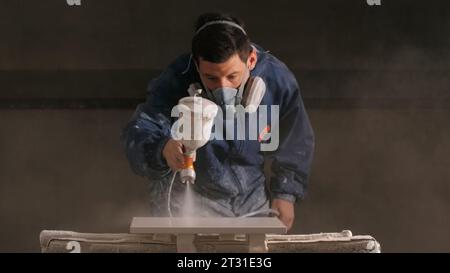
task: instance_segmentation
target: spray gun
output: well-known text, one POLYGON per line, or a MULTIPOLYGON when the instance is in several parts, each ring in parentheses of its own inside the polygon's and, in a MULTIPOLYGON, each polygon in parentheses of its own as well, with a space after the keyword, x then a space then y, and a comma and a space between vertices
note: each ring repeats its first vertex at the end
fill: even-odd
POLYGON ((180 140, 183 145, 184 157, 185 162, 184 167, 180 172, 181 183, 194 183, 196 178, 194 166, 196 155, 196 150, 205 145, 209 140, 214 119, 217 113, 218 109, 217 105, 213 102, 200 96, 202 89, 197 89, 194 96, 186 97, 179 100, 178 108, 181 112, 179 121, 181 125, 179 130, 182 138, 180 140))
MULTIPOLYGON (((214 119, 217 114, 218 106, 213 102, 207 99, 198 96, 201 92, 201 88, 195 91, 195 96, 185 97, 180 99, 177 107, 180 112, 179 119, 175 128, 172 128, 172 135, 183 144, 184 159, 185 163, 183 168, 180 172, 181 183, 193 184, 196 178, 196 174, 194 168, 194 163, 196 156, 196 150, 206 144, 209 140, 214 119)), ((174 172, 169 187, 167 202, 168 212, 169 216, 172 217, 171 206, 171 194, 172 188, 177 172, 174 172)))

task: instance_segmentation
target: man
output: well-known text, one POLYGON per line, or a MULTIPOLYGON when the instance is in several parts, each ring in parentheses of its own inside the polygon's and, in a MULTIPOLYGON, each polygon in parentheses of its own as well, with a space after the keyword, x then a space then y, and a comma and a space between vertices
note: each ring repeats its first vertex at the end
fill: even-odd
POLYGON ((192 40, 192 53, 180 56, 157 78, 150 82, 146 102, 138 107, 133 117, 124 130, 122 136, 127 156, 133 169, 136 173, 149 179, 151 211, 154 216, 167 215, 168 205, 178 216, 185 205, 184 200, 185 185, 178 182, 173 183, 172 202, 167 205, 168 191, 173 172, 182 169, 184 165, 183 146, 180 142, 172 138, 171 127, 176 119, 171 117, 171 110, 182 98, 193 94, 187 90, 195 84, 203 89, 202 95, 212 100, 221 107, 240 104, 242 97, 248 97, 249 87, 252 78, 257 77, 264 82, 265 90, 261 94, 259 108, 266 106, 279 109, 278 119, 258 133, 270 133, 272 127, 279 131, 279 143, 274 151, 264 151, 260 148, 264 141, 247 139, 213 139, 197 151, 195 166, 197 177, 192 187, 197 216, 240 216, 253 212, 271 208, 278 211, 280 220, 290 229, 294 220, 294 203, 304 197, 314 148, 314 138, 312 129, 302 101, 298 85, 294 76, 284 64, 266 51, 251 42, 241 22, 237 19, 226 15, 209 13, 200 16, 197 21, 195 34, 192 40), (266 185, 264 170, 264 162, 271 162, 271 172, 270 185, 266 185))

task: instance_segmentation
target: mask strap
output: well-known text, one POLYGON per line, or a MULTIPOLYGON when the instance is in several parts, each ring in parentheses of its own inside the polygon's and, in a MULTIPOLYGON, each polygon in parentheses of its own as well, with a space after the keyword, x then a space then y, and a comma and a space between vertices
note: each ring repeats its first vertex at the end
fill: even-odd
POLYGON ((190 54, 188 63, 186 69, 181 73, 182 75, 186 74, 189 70, 190 66, 191 63, 193 58, 193 54, 190 54))
POLYGON ((200 72, 196 61, 194 59, 194 63, 196 68, 202 84, 205 91, 206 95, 210 100, 214 101, 214 98, 211 91, 207 86, 203 80, 203 78, 200 72))
POLYGON ((211 21, 207 23, 206 23, 197 30, 194 36, 198 35, 202 30, 211 25, 220 24, 224 24, 229 25, 238 29, 245 35, 247 35, 247 34, 243 28, 240 25, 230 21, 224 20, 218 20, 214 21, 211 21))
POLYGON ((247 67, 247 72, 243 77, 243 79, 238 91, 237 95, 236 96, 235 104, 236 106, 241 104, 246 83, 247 83, 249 78, 250 78, 250 71, 247 67))

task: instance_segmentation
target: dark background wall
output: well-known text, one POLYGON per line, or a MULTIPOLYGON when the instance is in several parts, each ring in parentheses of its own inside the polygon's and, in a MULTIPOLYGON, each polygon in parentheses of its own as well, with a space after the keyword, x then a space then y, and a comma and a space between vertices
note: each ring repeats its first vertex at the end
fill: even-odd
POLYGON ((297 76, 316 135, 317 143, 309 196, 297 206, 295 233, 323 232, 350 229, 356 234, 371 234, 381 242, 383 251, 450 251, 450 187, 448 182, 450 158, 450 92, 449 87, 450 51, 450 8, 446 1, 382 1, 382 6, 368 6, 365 0, 329 1, 167 1, 81 0, 81 6, 68 6, 64 0, 42 1, 4 0, 0 4, 0 151, 0 251, 39 251, 38 234, 43 229, 64 229, 85 232, 127 232, 131 217, 146 214, 145 180, 132 173, 121 149, 119 135, 137 103, 144 99, 146 83, 180 53, 188 51, 195 17, 204 11, 226 11, 242 18, 253 40, 283 60, 297 76))

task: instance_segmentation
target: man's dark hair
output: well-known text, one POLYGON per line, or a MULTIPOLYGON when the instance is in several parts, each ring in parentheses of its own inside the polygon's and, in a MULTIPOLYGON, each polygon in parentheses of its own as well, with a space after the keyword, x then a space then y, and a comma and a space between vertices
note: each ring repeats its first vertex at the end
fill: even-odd
MULTIPOLYGON (((246 63, 249 54, 252 50, 249 37, 237 27, 226 24, 214 24, 206 27, 194 36, 192 40, 192 52, 194 59, 198 62, 200 57, 209 62, 220 63, 227 61, 231 56, 237 53, 242 61, 246 63)), ((195 33, 205 24, 212 21, 229 21, 235 23, 244 28, 244 23, 240 20, 234 17, 225 14, 215 13, 206 13, 198 17, 195 26, 195 33)))

